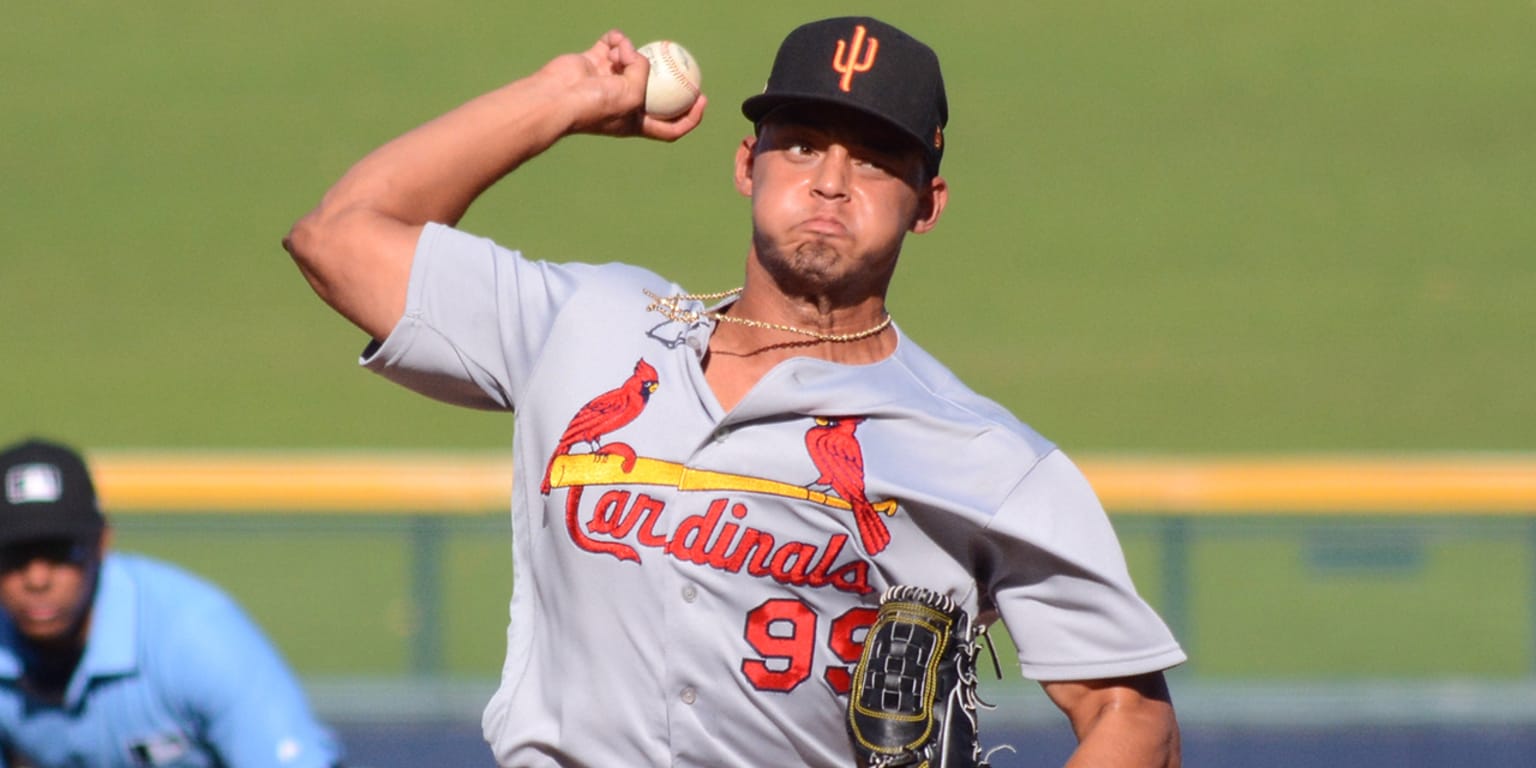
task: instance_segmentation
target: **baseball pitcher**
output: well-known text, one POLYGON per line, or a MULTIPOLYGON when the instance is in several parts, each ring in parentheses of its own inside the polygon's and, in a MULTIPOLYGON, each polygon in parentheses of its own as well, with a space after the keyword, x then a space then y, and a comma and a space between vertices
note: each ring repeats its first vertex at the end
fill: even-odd
MULTIPOLYGON (((679 140, 701 123, 708 97, 670 120, 643 111, 649 63, 619 31, 390 141, 354 165, 293 228, 284 243, 319 296, 372 337, 360 362, 389 380, 452 405, 516 411, 512 514, 514 584, 501 685, 483 714, 484 733, 502 766, 726 766, 977 765, 987 760, 974 735, 973 649, 977 626, 1000 617, 1017 643, 1019 665, 1064 710, 1080 740, 1074 765, 1178 765, 1178 730, 1162 672, 1186 658, 1164 623, 1135 592, 1111 524, 1082 474, 1058 448, 997 404, 974 393, 895 324, 885 300, 905 237, 931 232, 947 207, 949 186, 940 173, 950 112, 937 56, 928 46, 878 19, 851 16, 806 23, 783 39, 763 90, 740 105, 752 128, 734 149, 734 185, 752 209, 741 288, 687 286, 600 253, 524 254, 454 226, 484 190, 570 134, 679 140)), ((591 218, 601 220, 607 201, 595 180, 591 218)))

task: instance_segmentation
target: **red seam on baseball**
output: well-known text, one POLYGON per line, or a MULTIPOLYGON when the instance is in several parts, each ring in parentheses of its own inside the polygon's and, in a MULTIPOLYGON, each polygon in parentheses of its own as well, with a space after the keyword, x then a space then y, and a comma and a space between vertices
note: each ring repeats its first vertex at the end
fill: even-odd
POLYGON ((669 54, 671 45, 661 45, 658 52, 662 59, 666 63, 668 71, 675 80, 696 96, 700 94, 699 88, 684 76, 681 65, 669 54))

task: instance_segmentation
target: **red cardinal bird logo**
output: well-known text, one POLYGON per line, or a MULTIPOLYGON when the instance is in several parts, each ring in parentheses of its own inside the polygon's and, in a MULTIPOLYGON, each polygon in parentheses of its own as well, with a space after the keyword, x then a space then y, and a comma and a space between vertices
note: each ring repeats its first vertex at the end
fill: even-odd
POLYGON ((805 441, 811 460, 821 475, 812 485, 828 486, 851 506, 865 551, 872 556, 883 550, 892 539, 884 522, 865 495, 864 463, 860 444, 854 434, 856 427, 865 419, 856 417, 816 417, 816 424, 806 432, 805 441))
POLYGON ((616 443, 603 448, 599 443, 603 436, 628 424, 640 414, 651 396, 659 387, 658 372, 641 358, 636 364, 632 375, 619 386, 594 398, 578 410, 561 437, 547 467, 541 490, 544 495, 551 493, 551 473, 555 457, 567 454, 577 443, 590 443, 594 453, 622 453, 632 463, 634 455, 627 445, 616 443))

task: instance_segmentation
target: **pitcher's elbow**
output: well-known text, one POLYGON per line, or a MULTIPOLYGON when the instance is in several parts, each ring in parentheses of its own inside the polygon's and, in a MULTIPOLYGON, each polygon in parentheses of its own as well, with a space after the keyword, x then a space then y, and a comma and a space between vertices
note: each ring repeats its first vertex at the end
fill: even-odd
POLYGON ((326 297, 325 264, 323 256, 325 252, 323 227, 316 212, 311 212, 295 222, 282 239, 282 245, 315 292, 323 298, 326 297))
POLYGON ((312 212, 294 222, 282 239, 282 245, 285 250, 302 269, 306 263, 310 261, 318 238, 316 232, 317 226, 315 220, 316 214, 312 212))

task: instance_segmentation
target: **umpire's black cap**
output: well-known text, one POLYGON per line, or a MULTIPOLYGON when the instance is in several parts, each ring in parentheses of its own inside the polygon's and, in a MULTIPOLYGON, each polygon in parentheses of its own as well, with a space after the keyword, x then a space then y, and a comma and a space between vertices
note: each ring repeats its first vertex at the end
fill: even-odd
POLYGON ((923 149, 930 173, 937 174, 944 149, 944 131, 948 118, 947 100, 937 55, 931 48, 891 25, 869 17, 840 17, 808 23, 793 30, 780 45, 764 91, 743 101, 742 113, 756 124, 773 109, 792 102, 815 102, 840 104, 887 121, 917 141, 923 149))
POLYGON ((72 449, 56 443, 34 438, 9 446, 0 453, 0 546, 49 539, 66 539, 79 542, 93 541, 105 527, 105 520, 99 508, 93 482, 82 457, 72 449))

